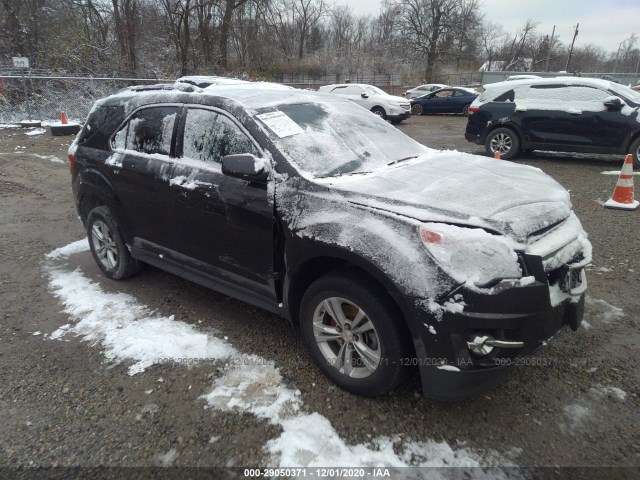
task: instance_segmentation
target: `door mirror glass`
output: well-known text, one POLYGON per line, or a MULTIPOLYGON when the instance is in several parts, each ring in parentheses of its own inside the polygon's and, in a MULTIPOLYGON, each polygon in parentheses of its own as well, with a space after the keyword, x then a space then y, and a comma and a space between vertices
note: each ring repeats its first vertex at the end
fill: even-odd
POLYGON ((366 99, 367 97, 368 99, 368 94, 363 92, 362 94, 361 92, 361 97, 366 99))
POLYGON ((270 172, 270 166, 264 159, 256 157, 252 154, 234 154, 222 157, 222 173, 228 176, 242 179, 254 182, 266 182, 270 172))

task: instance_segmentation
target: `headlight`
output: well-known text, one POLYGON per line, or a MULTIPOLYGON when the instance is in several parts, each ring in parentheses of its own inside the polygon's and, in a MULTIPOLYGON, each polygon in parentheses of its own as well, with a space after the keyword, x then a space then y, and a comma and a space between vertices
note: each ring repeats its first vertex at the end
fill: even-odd
POLYGON ((489 286, 497 280, 522 278, 522 272, 515 252, 502 237, 491 234, 479 228, 466 228, 436 223, 432 223, 419 226, 419 232, 422 242, 441 268, 455 280, 463 283, 472 284, 479 287, 489 286))

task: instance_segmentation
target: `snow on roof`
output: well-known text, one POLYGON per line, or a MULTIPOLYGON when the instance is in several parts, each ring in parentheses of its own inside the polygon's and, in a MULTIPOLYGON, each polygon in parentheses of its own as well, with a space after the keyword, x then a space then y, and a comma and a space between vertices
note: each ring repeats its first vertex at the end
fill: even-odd
POLYGON ((538 85, 549 84, 572 85, 580 85, 608 89, 611 87, 612 82, 605 80, 580 77, 548 77, 550 78, 519 79, 493 83, 484 85, 485 90, 492 90, 499 89, 508 90, 520 85, 538 85))
POLYGON ((97 104, 108 103, 126 104, 135 99, 151 99, 157 103, 178 102, 184 101, 184 94, 208 96, 213 100, 217 97, 233 101, 245 107, 253 110, 282 104, 303 103, 328 103, 349 102, 349 100, 330 94, 307 90, 302 90, 276 83, 264 82, 247 82, 238 80, 234 82, 212 84, 202 89, 184 82, 177 82, 171 86, 166 84, 141 87, 131 87, 118 92, 97 102, 97 104))
POLYGON ((250 83, 250 82, 236 78, 217 76, 184 76, 178 79, 177 79, 175 83, 185 83, 199 87, 204 88, 213 85, 226 85, 237 84, 250 83))

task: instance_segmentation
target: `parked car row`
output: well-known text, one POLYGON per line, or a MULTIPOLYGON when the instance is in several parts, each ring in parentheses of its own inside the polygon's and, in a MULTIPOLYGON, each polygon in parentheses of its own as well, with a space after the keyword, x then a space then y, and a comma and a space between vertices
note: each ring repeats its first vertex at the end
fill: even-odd
MULTIPOLYGON (((342 388, 361 395, 378 395, 398 386, 417 365, 427 397, 456 400, 492 388, 504 381, 518 357, 531 354, 567 325, 576 331, 582 319, 586 287, 585 267, 591 260, 591 246, 563 187, 538 169, 457 152, 438 152, 418 143, 355 103, 379 99, 387 117, 407 118, 409 107, 405 99, 393 100, 363 85, 338 85, 324 90, 344 89, 348 94, 329 95, 264 83, 224 82, 193 77, 171 85, 131 87, 96 103, 69 152, 73 194, 96 263, 107 277, 120 281, 139 272, 144 263, 155 266, 282 316, 300 330, 302 338, 317 367, 342 388)), ((265 326, 255 323, 256 336, 265 326)))
POLYGON ((486 85, 485 90, 471 105, 465 134, 466 140, 485 146, 487 154, 492 156, 499 151, 503 159, 512 159, 525 150, 567 151, 593 153, 633 154, 635 167, 640 168, 640 93, 618 83, 599 79, 568 77, 508 81, 486 85))

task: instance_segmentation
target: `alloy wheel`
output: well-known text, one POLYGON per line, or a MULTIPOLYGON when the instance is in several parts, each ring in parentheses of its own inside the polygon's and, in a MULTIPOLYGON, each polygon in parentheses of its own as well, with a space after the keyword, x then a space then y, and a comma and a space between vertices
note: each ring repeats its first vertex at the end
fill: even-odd
POLYGON ((503 133, 498 133, 491 139, 490 144, 491 151, 494 153, 496 152, 500 152, 500 154, 504 154, 508 153, 511 149, 513 145, 513 141, 510 135, 503 133))
POLYGON ((354 303, 346 299, 338 297, 328 297, 318 304, 313 314, 313 332, 316 343, 326 362, 341 373, 352 378, 366 378, 375 372, 379 366, 382 352, 379 335, 370 319, 364 311, 354 303))
POLYGON ((96 220, 93 224, 91 230, 91 238, 94 250, 99 260, 104 267, 109 270, 113 270, 117 267, 118 259, 118 249, 112 232, 106 224, 106 223, 101 220, 96 220))

